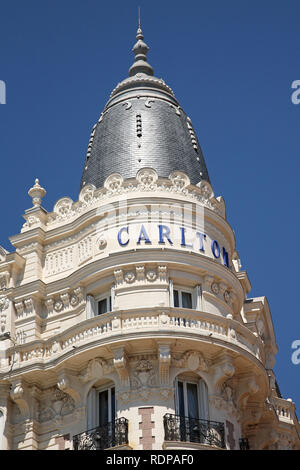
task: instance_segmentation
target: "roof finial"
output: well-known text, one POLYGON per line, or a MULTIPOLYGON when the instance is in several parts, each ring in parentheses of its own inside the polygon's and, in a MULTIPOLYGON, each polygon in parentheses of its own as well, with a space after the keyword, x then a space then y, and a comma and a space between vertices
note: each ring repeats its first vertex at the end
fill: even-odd
POLYGON ((140 7, 138 7, 138 29, 141 29, 141 18, 140 11, 140 7))
POLYGON ((138 7, 138 28, 136 37, 137 41, 133 48, 133 50, 135 57, 135 61, 129 70, 129 76, 133 76, 139 73, 144 73, 148 75, 154 75, 153 69, 147 61, 147 57, 146 56, 149 49, 147 45, 143 40, 144 38, 141 27, 141 22, 140 7, 138 7))

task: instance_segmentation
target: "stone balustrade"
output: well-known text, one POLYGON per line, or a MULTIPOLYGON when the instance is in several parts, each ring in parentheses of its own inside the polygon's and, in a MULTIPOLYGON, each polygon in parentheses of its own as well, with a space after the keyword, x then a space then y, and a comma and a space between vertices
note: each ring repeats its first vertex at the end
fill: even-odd
POLYGON ((294 403, 290 400, 286 400, 278 397, 273 397, 272 401, 274 408, 275 406, 276 413, 280 421, 289 422, 293 422, 295 417, 295 407, 294 403))
POLYGON ((173 334, 177 332, 185 333, 189 339, 192 335, 200 339, 210 338, 216 342, 221 341, 223 345, 227 342, 260 360, 264 362, 264 351, 260 338, 254 335, 247 327, 235 320, 217 315, 189 309, 169 308, 162 309, 157 307, 122 311, 115 311, 88 319, 45 341, 40 340, 10 348, 8 352, 6 366, 12 368, 16 362, 19 368, 31 361, 48 363, 59 356, 63 356, 75 348, 80 348, 81 345, 92 344, 104 338, 107 343, 107 339, 119 336, 124 340, 124 335, 128 334, 131 339, 137 338, 141 335, 149 334, 153 337, 158 333, 173 334))

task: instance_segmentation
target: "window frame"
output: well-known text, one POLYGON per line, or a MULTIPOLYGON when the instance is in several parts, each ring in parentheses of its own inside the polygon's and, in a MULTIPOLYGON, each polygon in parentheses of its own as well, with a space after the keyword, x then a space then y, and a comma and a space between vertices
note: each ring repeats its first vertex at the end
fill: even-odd
POLYGON ((95 388, 96 398, 95 408, 96 422, 97 423, 96 427, 100 426, 100 416, 99 401, 99 397, 101 392, 108 391, 108 423, 114 422, 116 418, 117 414, 116 399, 116 389, 115 384, 111 384, 113 385, 105 385, 95 388), (114 402, 115 415, 113 419, 112 415, 112 394, 111 392, 113 388, 114 390, 114 397, 115 403, 114 402))
POLYGON ((194 378, 182 378, 178 375, 175 379, 175 414, 181 417, 180 413, 179 392, 178 382, 184 383, 183 384, 184 414, 185 418, 189 419, 188 412, 188 405, 187 384, 197 384, 198 413, 199 418, 194 418, 201 420, 209 420, 209 409, 208 388, 205 380, 200 377, 198 379, 194 378), (201 382, 204 382, 206 396, 201 397, 201 382), (203 410, 201 404, 203 400, 203 410), (201 414, 204 410, 204 416, 201 414))
POLYGON ((194 289, 194 288, 187 287, 181 286, 175 286, 177 285, 173 286, 173 307, 174 305, 174 292, 177 291, 178 293, 178 303, 179 303, 178 307, 174 307, 177 308, 186 308, 195 309, 194 289), (192 307, 183 307, 182 304, 182 293, 187 293, 191 295, 191 299, 192 307))
POLYGON ((111 291, 107 291, 104 293, 102 293, 94 297, 95 307, 94 316, 97 316, 112 312, 113 310, 113 298, 112 293, 111 291), (106 300, 107 310, 106 312, 100 313, 99 312, 99 302, 104 301, 102 300, 106 300))

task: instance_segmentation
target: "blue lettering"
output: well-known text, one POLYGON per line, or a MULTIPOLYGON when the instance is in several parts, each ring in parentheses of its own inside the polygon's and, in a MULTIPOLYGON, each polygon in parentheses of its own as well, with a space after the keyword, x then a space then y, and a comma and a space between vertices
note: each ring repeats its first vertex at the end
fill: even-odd
POLYGON ((144 226, 145 225, 141 225, 141 227, 140 234, 138 239, 137 244, 140 244, 142 240, 145 241, 145 244, 151 244, 151 242, 144 226))
POLYGON ((196 234, 198 237, 200 242, 200 246, 199 251, 205 252, 204 245, 204 240, 206 240, 206 234, 200 233, 201 232, 196 232, 196 234))
POLYGON ((185 229, 184 227, 180 227, 181 233, 181 246, 186 247, 188 247, 193 248, 193 244, 186 244, 185 235, 185 229))
POLYGON ((124 242, 122 242, 121 236, 123 232, 127 232, 128 235, 129 233, 129 228, 128 226, 126 227, 122 227, 118 233, 118 241, 121 247, 122 246, 126 246, 129 242, 129 238, 128 236, 128 240, 124 242))
POLYGON ((173 243, 170 238, 170 229, 168 226, 164 225, 158 225, 159 229, 159 243, 161 244, 165 244, 164 237, 167 238, 168 242, 172 245, 173 245, 173 243))
POLYGON ((220 256, 220 248, 218 242, 215 240, 213 240, 211 246, 212 252, 215 258, 219 258, 220 256))

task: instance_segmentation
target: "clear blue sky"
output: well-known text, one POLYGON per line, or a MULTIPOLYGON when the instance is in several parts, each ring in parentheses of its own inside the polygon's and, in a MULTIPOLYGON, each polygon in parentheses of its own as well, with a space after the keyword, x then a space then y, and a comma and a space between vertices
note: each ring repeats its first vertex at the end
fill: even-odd
POLYGON ((82 169, 90 133, 115 85, 125 77, 133 59, 131 49, 134 43, 137 24, 137 6, 141 5, 143 29, 146 41, 151 48, 148 58, 157 76, 164 78, 193 122, 203 150, 215 193, 225 198, 228 219, 235 231, 239 255, 252 283, 252 296, 266 295, 270 303, 279 350, 275 369, 282 394, 296 402, 300 416, 300 365, 296 366, 291 363, 291 342, 300 338, 299 292, 300 240, 299 205, 300 107, 291 103, 291 83, 300 78, 300 2, 292 0, 227 0, 153 1, 47 0, 18 0, 11 2, 0 0, 0 79, 7 83, 7 105, 0 105, 1 201, 1 227, 0 244, 11 250, 8 237, 19 232, 23 222, 22 213, 32 205, 27 193, 37 176, 47 191, 43 206, 50 212, 57 199, 67 195, 77 200, 82 169))

